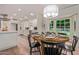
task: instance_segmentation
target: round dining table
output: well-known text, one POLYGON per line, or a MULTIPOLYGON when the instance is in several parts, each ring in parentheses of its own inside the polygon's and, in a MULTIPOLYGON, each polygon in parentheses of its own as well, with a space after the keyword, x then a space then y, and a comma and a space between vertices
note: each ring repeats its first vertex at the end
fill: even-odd
MULTIPOLYGON (((35 35, 35 36, 33 36, 32 38, 40 43, 42 47, 41 48, 42 51, 41 52, 42 52, 42 54, 45 54, 43 53, 44 51, 43 51, 43 46, 42 43, 48 44, 48 45, 52 45, 53 46, 55 45, 55 46, 58 46, 58 45, 66 42, 69 41, 69 38, 68 37, 58 37, 58 36, 55 36, 55 37, 48 37, 49 36, 35 35), (41 43, 41 42, 43 42, 41 43)), ((61 54, 60 52, 59 54, 61 54)), ((56 48, 59 49, 59 48, 56 48)), ((58 52, 57 52, 58 53, 58 52)))

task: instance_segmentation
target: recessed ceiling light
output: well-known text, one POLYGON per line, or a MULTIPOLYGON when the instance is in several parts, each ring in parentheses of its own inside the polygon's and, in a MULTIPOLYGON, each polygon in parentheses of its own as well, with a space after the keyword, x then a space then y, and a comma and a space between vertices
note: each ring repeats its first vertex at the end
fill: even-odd
POLYGON ((44 13, 44 17, 47 17, 46 13, 45 15, 44 13))
POLYGON ((18 11, 22 11, 21 7, 20 9, 19 7, 18 11))

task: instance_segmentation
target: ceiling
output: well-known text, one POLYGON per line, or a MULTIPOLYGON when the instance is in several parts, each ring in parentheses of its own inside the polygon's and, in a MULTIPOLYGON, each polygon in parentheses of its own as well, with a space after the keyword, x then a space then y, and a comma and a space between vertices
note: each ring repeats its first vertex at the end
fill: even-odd
MULTIPOLYGON (((42 14, 43 12, 43 8, 49 4, 0 4, 0 14, 8 14, 9 19, 10 18, 14 18, 19 19, 27 18, 31 19, 36 18, 36 17, 38 14, 42 14), (34 16, 30 16, 30 13, 34 13, 34 16)), ((71 7, 77 5, 75 4, 57 4, 58 8, 59 6, 59 10, 60 10, 71 7)))

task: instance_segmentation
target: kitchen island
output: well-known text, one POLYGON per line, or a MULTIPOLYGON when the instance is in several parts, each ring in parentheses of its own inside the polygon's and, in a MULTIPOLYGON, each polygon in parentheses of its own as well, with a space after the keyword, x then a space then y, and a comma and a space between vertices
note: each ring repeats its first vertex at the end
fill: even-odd
POLYGON ((3 31, 4 32, 0 32, 0 51, 13 47, 15 47, 17 44, 17 40, 18 36, 17 32, 13 32, 3 31))

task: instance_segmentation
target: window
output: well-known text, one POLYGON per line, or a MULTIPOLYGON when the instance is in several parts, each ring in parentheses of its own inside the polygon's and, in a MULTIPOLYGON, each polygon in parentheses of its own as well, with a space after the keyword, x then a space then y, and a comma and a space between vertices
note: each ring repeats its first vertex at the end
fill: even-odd
POLYGON ((70 19, 64 19, 60 20, 57 20, 56 23, 56 27, 58 31, 69 31, 70 29, 70 19))
POLYGON ((50 30, 54 29, 53 28, 53 21, 50 21, 50 30))

